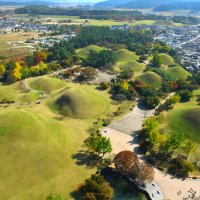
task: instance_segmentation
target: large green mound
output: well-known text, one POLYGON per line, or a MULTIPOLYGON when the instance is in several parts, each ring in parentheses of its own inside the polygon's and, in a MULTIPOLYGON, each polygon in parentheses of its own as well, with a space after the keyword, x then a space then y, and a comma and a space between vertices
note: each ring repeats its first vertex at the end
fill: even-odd
POLYGON ((152 87, 156 89, 161 87, 162 79, 159 75, 153 72, 148 72, 144 73, 141 75, 137 77, 136 76, 136 80, 143 82, 148 86, 152 87))
POLYGON ((119 51, 118 49, 115 53, 116 59, 117 57, 117 62, 126 62, 124 61, 128 62, 126 61, 138 60, 139 58, 136 54, 126 49, 120 49, 119 51))
POLYGON ((66 86, 66 83, 62 81, 55 78, 50 77, 46 76, 44 76, 42 77, 30 79, 28 83, 32 89, 38 90, 39 91, 43 91, 49 93, 55 90, 61 89, 62 88, 66 86))
POLYGON ((175 66, 177 67, 171 67, 167 69, 164 70, 166 75, 169 78, 167 79, 171 81, 182 80, 186 80, 190 75, 191 77, 191 74, 180 66, 175 66))
POLYGON ((82 119, 87 118, 92 118, 96 117, 101 114, 102 114, 106 111, 108 104, 107 100, 105 98, 94 91, 84 89, 80 88, 67 88, 55 94, 54 98, 53 96, 53 101, 50 102, 49 105, 60 113, 60 114, 74 118, 78 118, 82 119))
POLYGON ((175 25, 173 21, 171 20, 160 20, 155 22, 154 21, 153 26, 174 26, 175 25))
POLYGON ((178 108, 170 112, 168 116, 168 122, 171 129, 173 129, 178 130, 182 132, 190 139, 200 144, 200 109, 199 107, 193 108, 195 107, 188 109, 187 107, 184 109, 178 109, 178 108))
MULTIPOLYGON (((84 132, 85 128, 80 122, 78 126, 68 120, 62 121, 47 117, 45 114, 39 114, 31 112, 17 110, 19 111, 11 111, 1 112, 0 117, 0 175, 1 179, 0 184, 1 199, 19 200, 23 200, 27 199, 31 200, 40 199, 45 199, 48 194, 55 192, 65 196, 75 189, 78 183, 83 182, 85 178, 90 175, 91 171, 81 166, 77 166, 71 156, 75 153, 77 153, 85 137, 84 132)), ((67 199, 72 199, 68 197, 67 199)))
POLYGON ((139 72, 143 71, 146 67, 145 64, 137 62, 138 61, 133 60, 132 61, 124 62, 118 62, 114 68, 116 71, 121 70, 126 70, 135 72, 139 72))
POLYGON ((167 54, 163 53, 161 53, 160 56, 162 61, 162 65, 167 66, 174 65, 175 63, 174 58, 167 54))
POLYGON ((77 55, 82 58, 88 57, 86 56, 88 55, 90 51, 94 51, 99 52, 103 50, 105 48, 95 45, 91 45, 89 46, 88 46, 84 48, 78 49, 77 51, 77 55))
POLYGON ((16 94, 17 94, 16 90, 15 90, 12 88, 8 86, 0 86, 0 103, 7 102, 11 102, 16 100, 16 94))

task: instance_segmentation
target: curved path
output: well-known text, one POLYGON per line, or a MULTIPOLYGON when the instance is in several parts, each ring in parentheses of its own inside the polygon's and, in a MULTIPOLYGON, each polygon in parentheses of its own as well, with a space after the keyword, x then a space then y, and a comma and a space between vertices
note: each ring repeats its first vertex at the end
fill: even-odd
MULTIPOLYGON (((137 137, 137 131, 141 129, 144 120, 148 117, 154 114, 155 110, 144 111, 138 104, 133 111, 121 119, 113 123, 109 127, 102 129, 102 135, 110 138, 112 145, 113 149, 113 153, 117 154, 121 151, 125 150, 129 150, 135 152, 141 160, 145 159, 143 155, 139 154, 139 143, 137 137)), ((196 199, 200 199, 200 180, 190 179, 184 179, 186 180, 179 179, 160 171, 155 168, 155 178, 156 188, 150 186, 153 185, 147 185, 147 189, 152 199, 159 200, 166 199, 170 200, 174 200, 195 199, 191 197, 195 194, 196 199), (160 195, 156 195, 158 190, 160 195)), ((162 103, 168 98, 174 94, 170 94, 162 103)))

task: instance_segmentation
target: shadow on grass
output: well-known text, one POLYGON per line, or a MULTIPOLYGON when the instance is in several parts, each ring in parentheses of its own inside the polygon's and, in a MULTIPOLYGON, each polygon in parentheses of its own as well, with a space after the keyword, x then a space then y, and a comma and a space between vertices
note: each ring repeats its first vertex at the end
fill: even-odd
POLYGON ((72 157, 75 161, 76 164, 80 166, 80 165, 84 165, 88 168, 92 168, 97 167, 100 165, 102 160, 101 157, 97 156, 97 155, 87 151, 82 150, 77 153, 72 155, 72 157))

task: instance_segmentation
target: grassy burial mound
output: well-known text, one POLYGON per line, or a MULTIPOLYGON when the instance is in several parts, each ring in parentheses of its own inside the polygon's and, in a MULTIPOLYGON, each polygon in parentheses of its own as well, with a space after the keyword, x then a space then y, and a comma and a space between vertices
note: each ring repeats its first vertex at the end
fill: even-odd
POLYGON ((77 55, 82 58, 86 58, 90 51, 94 51, 99 52, 103 50, 104 50, 104 48, 96 45, 91 45, 89 46, 88 46, 84 48, 82 48, 77 50, 77 55))
POLYGON ((60 89, 66 86, 66 83, 62 81, 55 78, 50 77, 46 76, 42 76, 44 77, 34 78, 29 80, 28 83, 31 88, 35 90, 42 91, 47 93, 51 93, 52 91, 60 89))
POLYGON ((79 149, 87 135, 84 131, 87 126, 84 123, 69 119, 64 121, 60 121, 46 116, 46 114, 40 114, 41 110, 37 113, 23 110, 14 110, 12 111, 1 111, 0 118, 0 170, 0 175, 1 179, 0 184, 1 199, 20 200, 27 200, 46 199, 46 196, 50 193, 58 193, 66 197, 66 199, 70 199, 70 193, 76 188, 78 184, 82 182, 93 173, 93 169, 86 169, 85 165, 81 166, 76 164, 71 156, 79 151, 79 149))
POLYGON ((0 86, 0 103, 14 102, 16 99, 16 97, 17 91, 11 87, 7 86, 0 86))
POLYGON ((175 63, 174 58, 167 54, 163 53, 159 54, 159 55, 161 59, 163 67, 164 66, 170 66, 175 65, 175 63))
POLYGON ((115 65, 114 69, 115 71, 126 70, 136 72, 141 72, 146 68, 145 64, 137 62, 138 61, 132 60, 131 61, 123 62, 119 62, 115 65))
POLYGON ((194 92, 194 97, 191 101, 184 103, 178 103, 173 110, 166 112, 162 115, 163 119, 160 121, 162 122, 160 127, 165 131, 166 130, 175 130, 184 133, 187 137, 187 138, 192 140, 195 142, 200 144, 200 108, 198 104, 199 104, 198 97, 200 94, 200 90, 194 92))
POLYGON ((116 55, 117 62, 125 62, 135 60, 135 61, 139 59, 139 57, 134 53, 126 49, 119 49, 121 50, 117 50, 115 53, 115 57, 116 55))
POLYGON ((144 82, 147 86, 152 87, 156 89, 160 88, 161 87, 162 79, 159 75, 153 72, 146 72, 141 75, 136 77, 135 79, 139 81, 144 82))
POLYGON ((167 69, 164 70, 164 72, 168 78, 168 80, 174 81, 179 80, 186 80, 188 77, 193 76, 191 74, 180 66, 174 66, 176 67, 171 67, 167 69))
POLYGON ((53 109, 57 111, 61 114, 65 116, 69 116, 69 117, 82 119, 98 117, 96 116, 103 114, 106 112, 108 105, 108 100, 94 90, 84 88, 84 89, 80 87, 78 88, 72 87, 74 88, 66 88, 62 90, 57 92, 54 96, 52 101, 48 103, 53 109))

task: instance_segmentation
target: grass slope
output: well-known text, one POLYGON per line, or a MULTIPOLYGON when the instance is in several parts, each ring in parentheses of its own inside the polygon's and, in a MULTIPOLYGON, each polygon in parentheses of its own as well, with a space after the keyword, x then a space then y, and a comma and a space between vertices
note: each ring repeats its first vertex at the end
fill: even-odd
POLYGON ((136 72, 140 72, 144 70, 146 68, 145 64, 137 62, 138 61, 132 60, 131 61, 123 62, 119 62, 114 66, 114 70, 116 71, 125 70, 136 72))
POLYGON ((175 23, 173 21, 169 20, 159 20, 161 21, 157 21, 153 23, 153 26, 175 26, 175 23))
POLYGON ((155 88, 156 88, 156 89, 161 87, 162 79, 159 75, 153 72, 146 72, 141 75, 136 77, 135 79, 139 81, 143 82, 148 86, 155 88))
POLYGON ((116 59, 117 57, 117 62, 125 62, 135 60, 135 61, 139 59, 139 57, 134 53, 126 49, 119 49, 121 50, 117 50, 115 53, 116 59))
POLYGON ((190 75, 191 77, 191 74, 180 66, 174 66, 176 67, 171 67, 167 69, 165 69, 165 73, 166 73, 169 79, 169 80, 173 81, 180 80, 186 80, 190 75))
POLYGON ((88 57, 86 56, 88 55, 90 51, 94 51, 99 52, 103 50, 105 48, 95 45, 90 45, 90 46, 83 48, 77 50, 77 55, 82 58, 88 57))
POLYGON ((42 76, 44 77, 34 78, 29 80, 28 83, 31 88, 36 90, 45 92, 49 93, 55 90, 62 88, 66 86, 66 83, 55 78, 50 77, 46 76, 42 76))
POLYGON ((40 199, 44 199, 50 193, 59 193, 70 199, 69 193, 76 188, 77 184, 81 183, 84 179, 90 175, 93 169, 86 169, 84 165, 82 166, 76 165, 76 161, 72 159, 72 155, 78 152, 79 148, 86 136, 84 132, 86 126, 81 122, 78 123, 70 120, 64 122, 53 119, 37 113, 31 113, 27 111, 14 111, 1 112, 0 117, 0 158, 0 174, 1 180, 0 185, 1 199, 20 200, 27 199, 31 200, 40 199))
POLYGON ((88 118, 92 118, 96 117, 101 114, 103 114, 106 110, 108 105, 108 101, 100 95, 94 91, 90 90, 89 88, 85 89, 79 88, 67 88, 62 90, 55 94, 52 101, 48 104, 53 108, 56 109, 59 113, 65 116, 69 116, 70 117, 83 119, 88 118))
POLYGON ((195 142, 200 144, 200 109, 198 104, 197 99, 200 94, 200 90, 194 92, 194 97, 190 102, 177 104, 174 109, 168 112, 166 112, 162 115, 161 122, 162 120, 161 127, 160 125, 161 130, 176 130, 184 133, 187 137, 195 142))
POLYGON ((174 65, 175 63, 174 58, 167 54, 163 53, 161 53, 160 56, 162 61, 162 65, 167 66, 174 65))
POLYGON ((0 86, 0 102, 9 101, 15 101, 16 99, 16 90, 11 87, 7 86, 0 86))

